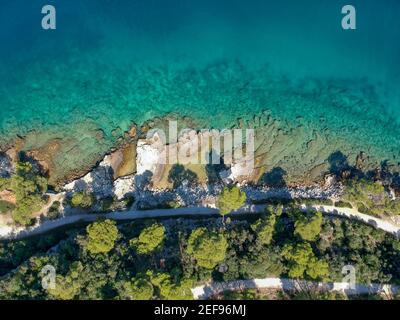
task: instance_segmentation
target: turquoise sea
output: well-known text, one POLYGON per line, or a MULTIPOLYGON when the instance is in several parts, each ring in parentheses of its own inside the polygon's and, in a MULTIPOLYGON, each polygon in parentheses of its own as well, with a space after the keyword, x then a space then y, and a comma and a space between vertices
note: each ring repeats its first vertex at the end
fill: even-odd
POLYGON ((259 153, 268 156, 263 160, 266 170, 279 165, 289 172, 310 170, 324 164, 331 153, 341 151, 354 163, 357 154, 363 150, 375 164, 387 160, 393 165, 399 165, 400 147, 400 1, 395 0, 132 0, 1 0, 0 5, 0 147, 9 144, 18 136, 27 136, 23 147, 27 150, 41 147, 50 141, 62 141, 63 148, 54 152, 54 163, 68 171, 95 161, 112 146, 132 122, 141 125, 144 121, 173 112, 193 118, 198 128, 223 128, 241 125, 259 127, 259 153), (357 9, 357 30, 343 30, 341 26, 341 8, 350 3, 357 9), (41 29, 41 8, 46 4, 53 4, 57 11, 57 30, 41 29), (276 130, 268 131, 271 125, 276 130))

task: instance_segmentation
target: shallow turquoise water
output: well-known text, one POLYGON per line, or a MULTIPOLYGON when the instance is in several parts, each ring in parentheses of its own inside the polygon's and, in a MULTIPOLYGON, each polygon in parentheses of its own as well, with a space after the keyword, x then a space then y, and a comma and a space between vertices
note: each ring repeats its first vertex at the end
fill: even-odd
MULTIPOLYGON (((357 11, 357 31, 344 31, 341 27, 341 7, 345 4, 338 0, 259 0, 151 0, 86 0, 50 1, 57 8, 57 30, 45 31, 40 28, 42 0, 16 0, 0 6, 0 129, 2 140, 25 134, 31 130, 51 132, 52 136, 80 138, 82 142, 82 160, 91 155, 96 148, 102 152, 111 146, 116 137, 110 133, 125 131, 132 121, 139 124, 150 118, 172 112, 195 117, 200 127, 229 127, 237 123, 238 118, 250 119, 268 109, 274 118, 281 120, 284 126, 303 124, 332 136, 358 146, 364 143, 382 158, 398 162, 400 110, 400 28, 398 20, 400 5, 399 0, 351 0, 357 11), (98 127, 104 131, 105 139, 101 144, 92 136, 98 127)), ((30 141, 32 147, 41 141, 30 141)))

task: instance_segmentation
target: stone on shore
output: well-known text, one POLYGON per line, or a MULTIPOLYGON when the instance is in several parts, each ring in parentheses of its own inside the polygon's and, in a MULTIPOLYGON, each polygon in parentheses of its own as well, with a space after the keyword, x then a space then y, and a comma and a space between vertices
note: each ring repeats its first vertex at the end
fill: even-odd
POLYGON ((2 152, 0 152, 0 178, 9 178, 11 174, 13 168, 11 159, 6 153, 2 152))

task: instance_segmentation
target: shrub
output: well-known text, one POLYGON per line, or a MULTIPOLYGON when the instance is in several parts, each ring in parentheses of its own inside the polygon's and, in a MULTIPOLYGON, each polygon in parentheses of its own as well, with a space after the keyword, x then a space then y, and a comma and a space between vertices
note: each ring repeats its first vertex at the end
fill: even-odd
POLYGON ((279 277, 285 269, 284 265, 282 264, 281 257, 281 253, 274 249, 270 247, 263 247, 260 252, 256 251, 254 253, 250 254, 239 261, 240 269, 240 274, 245 278, 256 278, 275 277, 279 277))
POLYGON ((40 176, 36 169, 30 163, 26 162, 24 163, 18 163, 16 166, 16 173, 11 178, 10 184, 10 188, 15 194, 17 198, 22 198, 25 196, 33 194, 44 194, 47 190, 47 181, 44 177, 40 176))
POLYGON ((130 208, 133 204, 135 201, 135 200, 134 196, 127 196, 122 199, 122 201, 123 205, 128 208, 130 208))
POLYGON ((360 202, 356 204, 357 210, 362 213, 366 214, 370 214, 371 212, 372 211, 361 202, 360 202))
POLYGON ((102 199, 101 199, 100 203, 101 207, 101 211, 105 212, 108 211, 113 210, 115 202, 115 199, 112 197, 107 197, 102 199))
POLYGON ((144 278, 139 277, 135 277, 129 281, 124 281, 122 282, 118 291, 122 299, 137 300, 150 300, 153 296, 154 291, 153 286, 151 282, 144 278))
POLYGON ((165 238, 165 227, 160 224, 153 224, 153 225, 142 230, 138 238, 130 240, 130 245, 135 248, 136 251, 140 254, 146 254, 150 253, 159 248, 162 244, 165 238))
POLYGON ((172 200, 171 201, 167 201, 155 204, 147 202, 148 201, 138 201, 137 206, 138 210, 144 210, 163 209, 176 209, 181 207, 180 203, 178 201, 172 200))
POLYGON ((232 210, 238 209, 243 206, 246 200, 246 194, 239 189, 239 188, 235 186, 230 188, 229 187, 225 187, 222 192, 217 201, 217 205, 220 211, 221 215, 225 216, 225 215, 229 214, 232 210))
POLYGON ((383 185, 377 182, 369 181, 365 179, 353 179, 348 182, 345 188, 343 196, 343 200, 350 202, 353 206, 357 203, 363 203, 367 208, 372 208, 376 205, 378 206, 385 205, 389 199, 384 189, 383 185))
POLYGON ((333 205, 333 201, 331 199, 313 198, 306 198, 304 199, 299 199, 296 201, 300 204, 311 205, 327 205, 331 206, 333 205))
POLYGON ((28 225, 32 223, 33 218, 32 214, 40 210, 44 204, 40 195, 30 195, 24 197, 17 200, 16 208, 12 212, 12 217, 15 222, 20 225, 28 225))
POLYGON ((327 279, 329 272, 328 263, 324 260, 318 260, 315 256, 312 249, 311 245, 308 243, 302 243, 294 245, 287 245, 283 248, 282 255, 289 263, 289 276, 293 278, 302 278, 306 276, 310 277, 312 279, 318 279, 323 280, 327 279))
POLYGON ((106 253, 112 250, 119 235, 118 230, 114 221, 108 220, 101 221, 95 222, 87 226, 86 230, 87 232, 87 243, 86 247, 89 252, 93 254, 102 253, 106 253))
POLYGON ((246 289, 248 290, 238 291, 227 290, 223 292, 223 299, 226 300, 256 300, 257 298, 257 291, 254 289, 246 289))
POLYGON ((348 202, 342 201, 338 201, 333 204, 337 207, 342 208, 352 208, 352 205, 348 202))
POLYGON ((92 195, 84 192, 78 192, 73 195, 71 199, 71 204, 73 207, 77 207, 86 208, 84 209, 90 208, 93 204, 94 200, 92 195))
POLYGON ((51 296, 57 299, 62 300, 72 300, 77 295, 78 295, 81 289, 82 285, 81 286, 80 276, 84 268, 80 261, 72 263, 69 271, 66 276, 57 275, 56 280, 56 284, 54 288, 49 288, 49 292, 51 296))
POLYGON ((43 207, 44 203, 42 199, 43 194, 47 191, 47 181, 44 177, 40 176, 38 171, 30 163, 27 162, 23 163, 17 163, 16 168, 16 172, 7 183, 9 189, 16 195, 16 205, 12 213, 13 220, 20 225, 27 225, 31 223, 33 218, 32 214, 38 211, 43 207))
POLYGON ((397 198, 397 199, 390 201, 390 202, 387 207, 388 211, 389 211, 394 214, 400 214, 400 199, 397 198))
POLYGON ((11 203, 6 201, 0 200, 0 214, 3 214, 7 213, 11 211, 15 208, 15 205, 11 203))
POLYGON ((198 228, 193 230, 188 240, 187 252, 195 258, 198 265, 201 267, 208 269, 213 269, 218 263, 222 262, 225 258, 226 251, 228 246, 228 242, 223 234, 219 234, 215 232, 209 231, 205 228, 198 228))
POLYGON ((0 177, 0 192, 9 188, 11 183, 11 179, 7 178, 0 177))
POLYGON ((127 197, 120 200, 116 197, 115 196, 113 197, 109 196, 109 197, 102 198, 99 202, 100 204, 100 208, 101 212, 115 211, 120 210, 128 209, 131 207, 135 200, 133 196, 127 197))
POLYGON ((60 217, 60 207, 61 205, 59 201, 54 201, 49 209, 47 214, 47 218, 53 220, 51 219, 56 219, 60 217))
POLYGON ((154 287, 157 287, 159 295, 162 300, 193 300, 193 295, 191 289, 193 282, 188 279, 184 279, 179 282, 181 283, 174 283, 172 280, 170 275, 166 273, 154 273, 151 271, 146 272, 150 278, 152 283, 154 287))
POLYGON ((262 204, 277 205, 281 205, 285 206, 287 205, 296 204, 297 201, 295 199, 287 198, 283 198, 269 197, 269 198, 253 200, 252 203, 255 204, 262 204))
POLYGON ((166 204, 166 207, 172 209, 176 209, 181 207, 180 203, 178 201, 172 200, 170 202, 169 200, 166 204))
POLYGON ((295 223, 295 229, 294 233, 300 236, 303 240, 310 241, 314 241, 320 233, 323 220, 322 214, 319 211, 312 216, 310 217, 304 215, 300 215, 298 219, 295 223))

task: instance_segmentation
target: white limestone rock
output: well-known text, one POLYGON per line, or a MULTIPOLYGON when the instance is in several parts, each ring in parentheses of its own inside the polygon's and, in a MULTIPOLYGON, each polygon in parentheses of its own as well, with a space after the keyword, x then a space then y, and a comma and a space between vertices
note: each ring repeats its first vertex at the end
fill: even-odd
POLYGON ((146 172, 150 172, 153 174, 155 174, 159 166, 166 164, 166 147, 160 135, 156 131, 151 138, 138 140, 137 147, 137 154, 136 161, 137 175, 141 175, 146 172))
POLYGON ((86 192, 91 193, 98 197, 107 197, 113 195, 113 171, 110 164, 110 157, 106 156, 102 162, 94 169, 83 177, 65 185, 63 188, 64 191, 69 192, 86 192))
POLYGON ((128 176, 115 180, 113 187, 113 192, 114 194, 117 198, 119 200, 123 199, 127 194, 131 194, 134 193, 135 189, 135 175, 130 175, 132 176, 128 176))
POLYGON ((234 161, 233 165, 228 169, 220 172, 220 176, 223 182, 226 183, 238 182, 240 184, 246 183, 246 180, 251 180, 254 174, 254 158, 251 156, 246 156, 239 161, 234 161))

